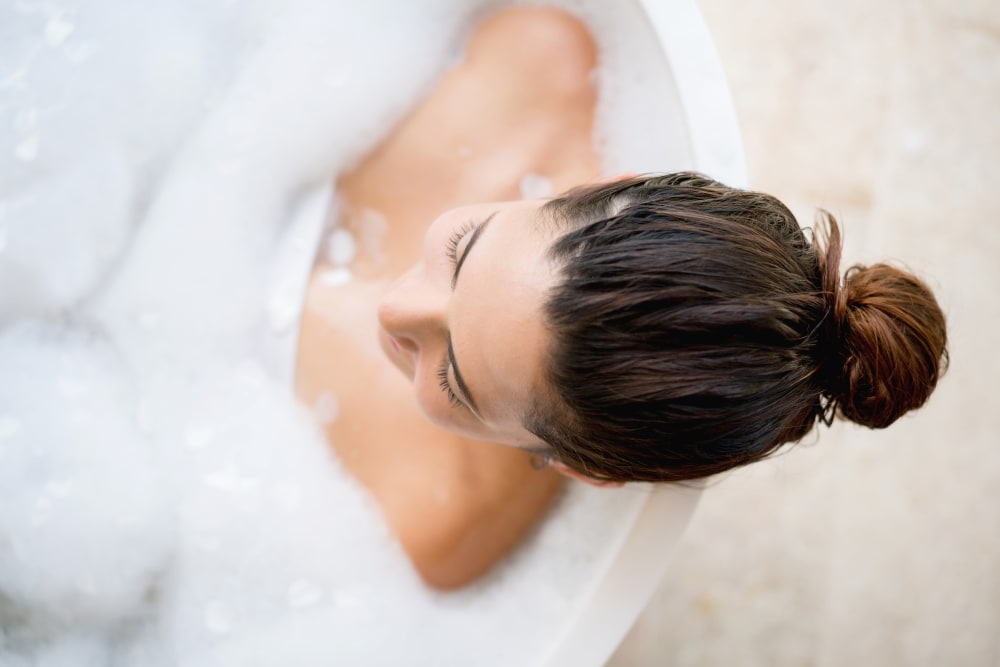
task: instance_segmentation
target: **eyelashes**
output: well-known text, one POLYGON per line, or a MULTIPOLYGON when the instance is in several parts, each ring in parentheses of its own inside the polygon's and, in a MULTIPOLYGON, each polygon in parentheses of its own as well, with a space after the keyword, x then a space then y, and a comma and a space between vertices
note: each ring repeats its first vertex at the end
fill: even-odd
MULTIPOLYGON (((445 252, 453 269, 458 266, 458 244, 470 233, 482 224, 482 220, 470 220, 451 233, 445 246, 445 252)), ((448 398, 448 405, 454 408, 461 407, 462 403, 448 379, 448 367, 451 362, 446 356, 437 371, 438 385, 448 398)))
MULTIPOLYGON (((469 220, 452 232, 446 243, 446 254, 453 268, 458 265, 458 246, 462 239, 480 225, 482 221, 469 220)), ((448 379, 449 358, 446 356, 436 373, 438 378, 440 388, 446 395, 450 407, 459 407, 463 405, 451 385, 448 379)))
POLYGON ((457 265, 458 259, 457 252, 459 243, 467 234, 475 229, 479 223, 473 220, 469 220, 451 234, 446 244, 446 253, 453 266, 457 265))
POLYGON ((446 358, 437 371, 437 375, 439 380, 439 385, 442 391, 446 394, 448 402, 451 407, 460 407, 462 404, 457 395, 452 388, 448 379, 447 373, 448 373, 449 360, 446 358))

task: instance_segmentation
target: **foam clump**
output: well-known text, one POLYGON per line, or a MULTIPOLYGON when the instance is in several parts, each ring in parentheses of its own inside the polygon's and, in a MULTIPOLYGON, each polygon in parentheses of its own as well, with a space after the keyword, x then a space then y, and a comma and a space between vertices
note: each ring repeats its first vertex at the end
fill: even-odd
POLYGON ((357 254, 357 245, 350 231, 342 228, 338 228, 331 231, 328 238, 326 246, 327 260, 331 265, 338 266, 347 266, 354 260, 357 254))
POLYGON ((520 182, 519 188, 522 199, 541 199, 554 196, 552 181, 541 174, 529 173, 523 176, 520 182))
POLYGON ((0 286, 17 286, 0 290, 0 326, 23 317, 44 316, 77 306, 98 289, 124 251, 136 221, 136 212, 149 198, 151 179, 162 171, 167 156, 231 78, 241 57, 252 47, 248 37, 254 28, 248 11, 227 18, 222 8, 189 1, 142 8, 109 0, 66 0, 56 3, 12 2, 0 6, 0 138, 0 286), (225 58, 213 57, 212 49, 227 46, 231 51, 225 58))
MULTIPOLYGON (((0 108, 13 110, 15 123, 0 123, 0 489, 0 665, 131 665, 526 664, 551 642, 595 567, 627 527, 636 499, 573 486, 556 512, 505 564, 471 588, 444 597, 422 586, 368 494, 338 465, 317 425, 347 418, 334 395, 302 407, 268 360, 268 336, 293 332, 300 296, 273 284, 274 252, 289 233, 289 213, 303 192, 325 186, 374 146, 456 56, 466 27, 502 2, 431 0, 410 4, 387 0, 350 4, 312 0, 205 3, 188 0, 150 6, 94 0, 49 6, 15 2, 0 8, 0 61, 14 66, 0 73, 0 108)), ((332 265, 321 280, 342 285, 380 262, 387 221, 378 211, 362 210, 322 252, 332 265)), ((595 25, 610 25, 624 10, 594 1, 564 1, 595 25)), ((541 175, 527 175, 524 194, 544 197, 552 187, 541 175)), ((621 109, 641 108, 622 97, 621 109)))
POLYGON ((0 325, 14 321, 20 317, 45 316, 75 305, 93 290, 121 251, 130 229, 129 218, 134 175, 122 155, 111 148, 65 168, 9 199, 0 214, 0 284, 17 288, 0 290, 0 325), (70 215, 75 224, 66 224, 70 215))
POLYGON ((4 667, 106 667, 111 663, 113 654, 108 641, 95 635, 76 632, 64 635, 43 644, 36 645, 25 654, 8 653, 0 648, 0 664, 4 667))
POLYGON ((142 612, 145 599, 171 552, 169 494, 159 471, 152 442, 137 428, 134 390, 127 371, 111 347, 97 335, 45 324, 24 322, 0 332, 0 488, 4 488, 4 501, 0 506, 0 562, 0 598, 31 622, 64 622, 86 627, 107 626, 142 612))

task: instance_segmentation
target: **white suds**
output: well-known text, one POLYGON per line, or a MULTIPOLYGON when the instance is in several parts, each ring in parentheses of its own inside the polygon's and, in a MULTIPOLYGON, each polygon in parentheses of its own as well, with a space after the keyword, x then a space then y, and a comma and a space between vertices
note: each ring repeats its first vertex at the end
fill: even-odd
POLYGON ((520 180, 520 193, 522 198, 527 199, 541 199, 549 197, 553 195, 553 186, 551 180, 542 175, 534 173, 528 173, 520 180))
POLYGON ((332 393, 326 392, 322 392, 317 397, 315 401, 313 410, 318 423, 322 425, 327 425, 333 423, 338 418, 340 410, 338 401, 332 393))
MULTIPOLYGON (((503 3, 490 0, 340 3, 321 0, 139 3, 91 0, 64 4, 21 2, 1 11, 5 37, 0 43, 0 105, 15 121, 0 129, 0 286, 0 330, 0 619, 0 662, 13 665, 134 666, 282 664, 531 664, 550 646, 629 525, 641 496, 572 486, 551 516, 504 565, 473 587, 445 595, 428 592, 395 540, 371 495, 342 468, 320 427, 349 418, 335 396, 322 393, 312 406, 302 406, 267 364, 269 335, 294 333, 303 293, 267 271, 290 227, 287 212, 302 192, 329 182, 369 152, 459 54, 466 23, 503 3)), ((564 0, 610 38, 598 37, 611 65, 598 78, 613 100, 602 104, 602 128, 621 126, 644 156, 670 153, 633 114, 642 109, 667 129, 684 123, 634 100, 654 99, 645 56, 627 56, 632 40, 625 6, 593 0, 564 0)), ((329 265, 318 280, 337 287, 381 265, 388 225, 383 212, 352 211, 318 251, 329 265)), ((530 172, 519 183, 524 197, 553 195, 550 179, 530 172)), ((474 157, 471 145, 450 147, 460 159, 474 157)), ((456 498, 442 487, 438 497, 443 504, 456 498)), ((651 170, 641 159, 628 168, 651 170)))
POLYGON ((75 26, 61 16, 55 16, 48 21, 45 27, 44 33, 46 43, 51 47, 56 47, 61 45, 74 30, 75 26))
POLYGON ((353 235, 349 230, 341 228, 335 228, 330 233, 326 242, 326 260, 334 266, 338 267, 349 266, 354 260, 357 253, 357 245, 353 235))
POLYGON ((341 267, 323 271, 321 275, 321 280, 324 285, 332 287, 338 287, 350 283, 353 277, 349 269, 341 267))

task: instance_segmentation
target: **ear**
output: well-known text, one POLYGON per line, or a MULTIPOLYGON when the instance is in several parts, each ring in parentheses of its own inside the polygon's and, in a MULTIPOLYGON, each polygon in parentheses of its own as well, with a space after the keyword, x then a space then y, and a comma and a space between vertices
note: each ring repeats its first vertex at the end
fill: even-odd
POLYGON ((589 477, 577 471, 570 468, 561 462, 557 461, 551 463, 549 467, 563 475, 591 485, 596 487, 609 488, 617 488, 623 486, 625 482, 601 480, 589 477))

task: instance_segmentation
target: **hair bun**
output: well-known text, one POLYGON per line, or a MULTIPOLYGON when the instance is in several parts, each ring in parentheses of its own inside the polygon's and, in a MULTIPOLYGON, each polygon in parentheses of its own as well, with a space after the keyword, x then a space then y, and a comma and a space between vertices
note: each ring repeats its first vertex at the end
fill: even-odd
POLYGON ((924 404, 947 365, 947 340, 944 314, 927 285, 907 271, 882 263, 869 266, 853 266, 846 272, 842 286, 838 275, 842 243, 838 225, 831 214, 822 211, 818 227, 817 250, 823 289, 828 305, 825 334, 821 339, 828 408, 857 423, 873 428, 887 427, 905 413, 924 404))

